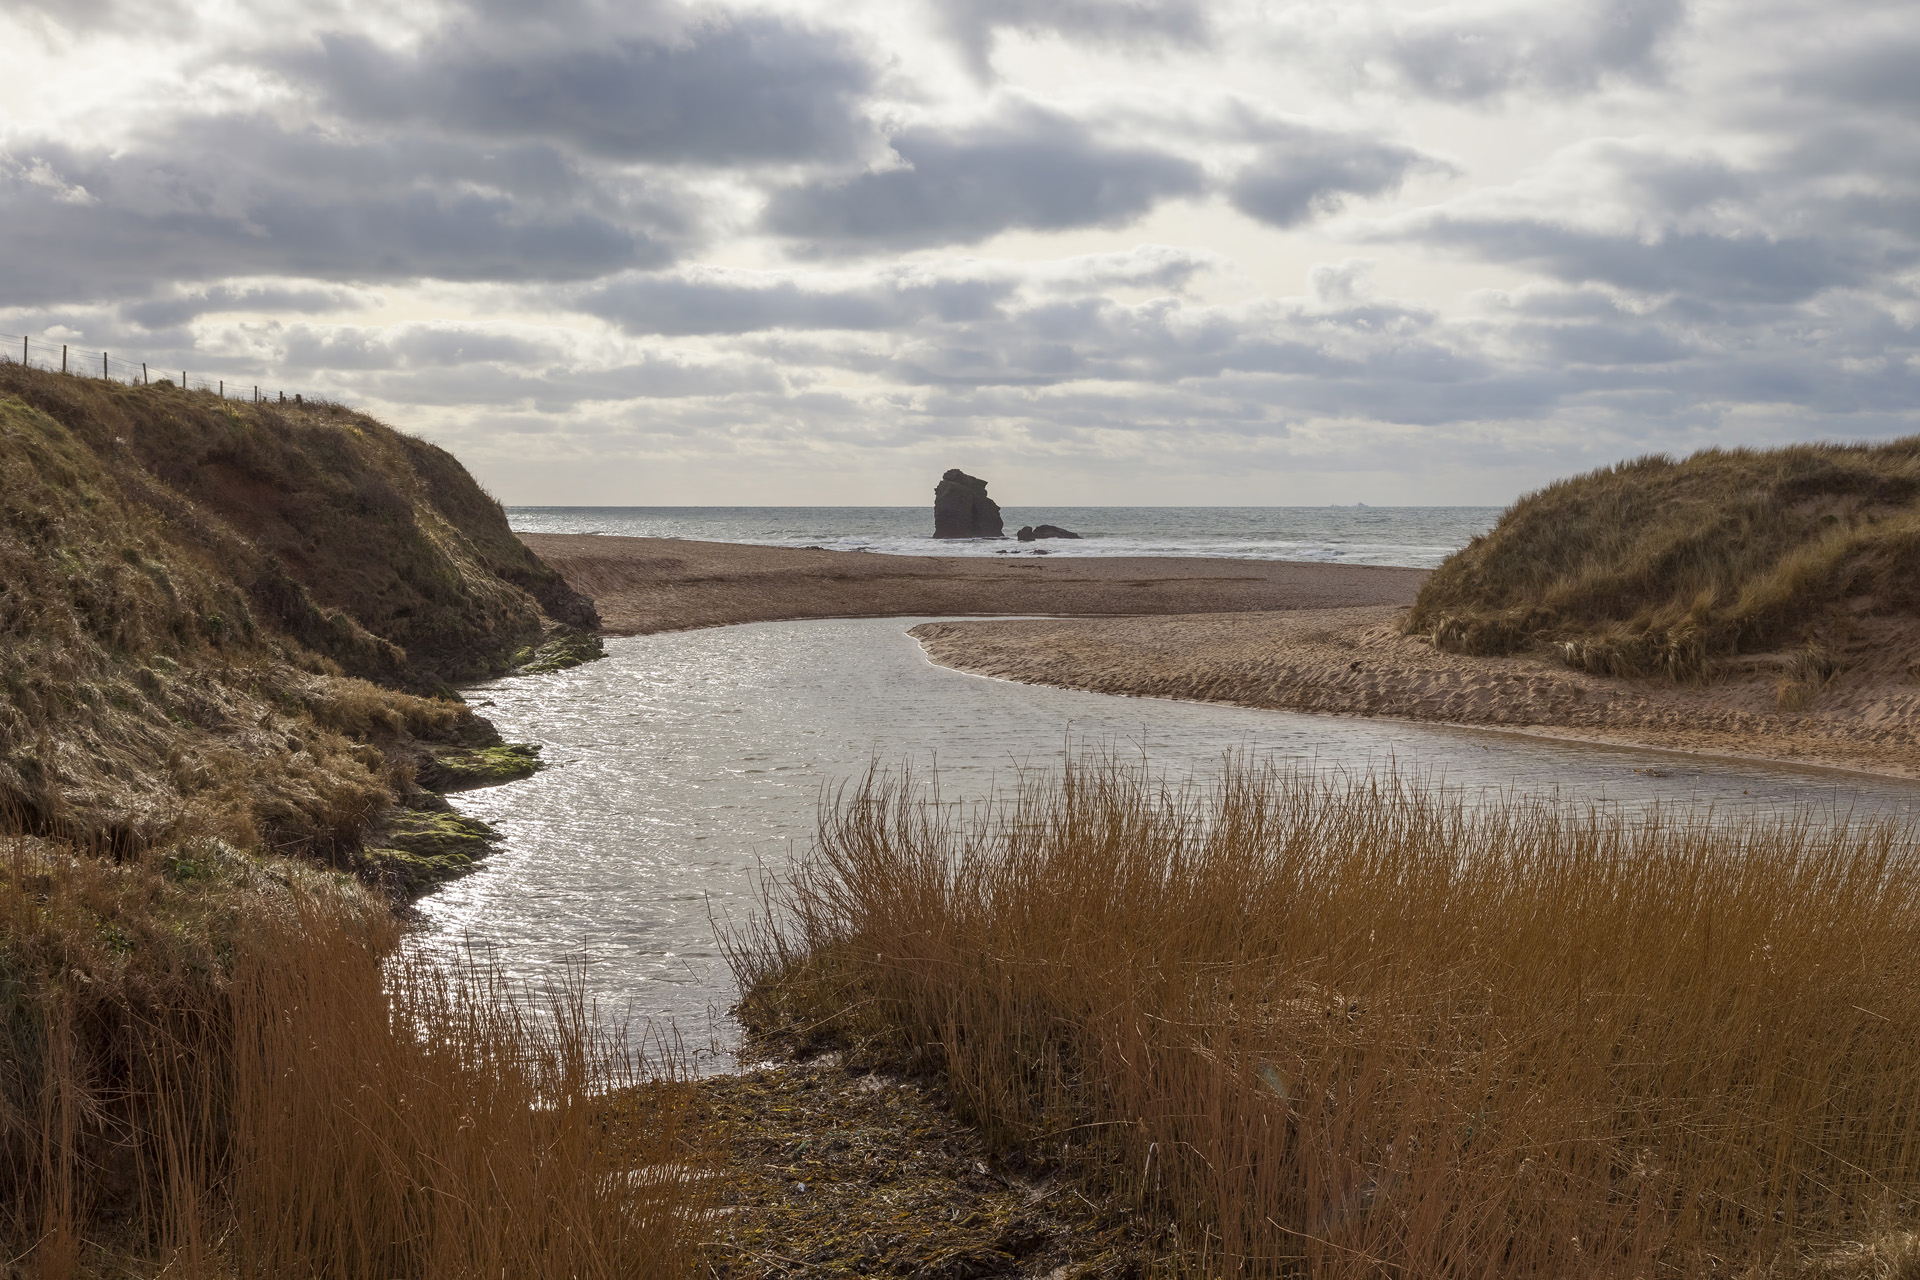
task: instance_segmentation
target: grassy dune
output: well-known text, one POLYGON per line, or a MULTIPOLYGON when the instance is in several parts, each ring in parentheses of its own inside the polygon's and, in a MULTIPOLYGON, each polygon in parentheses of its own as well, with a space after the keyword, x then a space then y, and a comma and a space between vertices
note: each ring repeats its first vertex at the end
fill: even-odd
POLYGON ((597 625, 592 608, 513 538, 500 509, 447 453, 336 406, 250 405, 165 386, 133 387, 0 364, 0 803, 34 822, 100 831, 130 849, 177 830, 211 831, 236 844, 357 866, 376 848, 409 879, 425 875, 385 833, 390 816, 422 800, 415 780, 441 753, 498 748, 498 734, 455 699, 445 681, 501 671, 528 660, 547 637, 597 625))
POLYGON ((1135 769, 1083 762, 1058 778, 1031 777, 994 808, 963 813, 885 777, 842 795, 825 815, 817 850, 775 902, 777 920, 736 957, 751 1021, 857 1043, 942 1072, 962 1108, 1002 1147, 1039 1147, 1173 1223, 1185 1259, 1207 1275, 1431 1276, 1914 1275, 1920 1268, 1920 850, 1907 830, 1823 828, 1804 821, 1621 818, 1528 801, 1470 810, 1438 794, 1377 781, 1333 782, 1243 766, 1216 788, 1168 791, 1135 769))
POLYGON ((1891 620, 1910 631, 1920 597, 1920 439, 1871 446, 1805 445, 1773 450, 1710 450, 1680 461, 1653 456, 1556 483, 1514 504, 1491 531, 1449 559, 1426 583, 1405 625, 1453 651, 1496 655, 1549 646, 1573 667, 1604 674, 1700 679, 1730 655, 1792 650, 1797 683, 1816 688, 1843 661, 1849 646, 1876 641, 1891 620))

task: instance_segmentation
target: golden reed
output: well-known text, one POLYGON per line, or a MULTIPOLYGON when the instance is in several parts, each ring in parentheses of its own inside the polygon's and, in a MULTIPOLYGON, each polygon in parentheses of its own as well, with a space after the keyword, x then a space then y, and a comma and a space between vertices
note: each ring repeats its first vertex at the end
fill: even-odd
POLYGON ((1045 1144, 1171 1222, 1196 1274, 1250 1276, 1920 1275, 1914 1223, 1920 1180, 1920 850, 1908 828, 1815 816, 1747 819, 1655 812, 1630 817, 1541 800, 1477 800, 1395 780, 1326 778, 1235 761, 1216 785, 1165 787, 1143 768, 1086 758, 1054 776, 1023 776, 1010 797, 963 811, 907 779, 876 774, 824 807, 818 844, 734 959, 750 1000, 880 1040, 943 1070, 960 1105, 999 1142, 1045 1144))
POLYGON ((170 1276, 431 1277, 664 1277, 690 1274, 708 1182, 681 1123, 688 1092, 599 1026, 576 978, 543 995, 511 989, 483 963, 449 969, 395 954, 391 913, 349 883, 290 863, 261 866, 206 845, 115 860, 81 854, 56 840, 0 839, 0 993, 9 1019, 0 1055, 0 1276, 164 1273, 170 1276), (608 1091, 625 1086, 621 1125, 608 1124, 608 1091))

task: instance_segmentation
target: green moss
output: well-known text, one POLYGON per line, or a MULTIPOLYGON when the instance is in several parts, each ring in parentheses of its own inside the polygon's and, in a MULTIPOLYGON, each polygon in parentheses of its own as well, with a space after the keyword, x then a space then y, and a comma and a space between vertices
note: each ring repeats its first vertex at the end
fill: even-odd
POLYGON ((507 782, 530 776, 542 767, 539 745, 508 743, 499 746, 438 751, 419 769, 417 779, 422 786, 440 792, 463 790, 507 782))
POLYGON ((412 900, 442 883, 459 878, 473 869, 474 859, 464 854, 418 855, 393 847, 376 847, 363 850, 361 861, 364 876, 389 888, 398 897, 412 900))
POLYGON ((599 637, 588 633, 567 630, 562 631, 535 649, 524 649, 513 658, 516 674, 526 675, 551 673, 578 666, 605 656, 604 646, 599 637))
POLYGON ((377 844, 364 850, 359 858, 363 875, 384 885, 399 897, 412 898, 472 870, 476 862, 490 852, 500 835, 486 823, 449 810, 433 811, 401 810, 391 814, 377 844))

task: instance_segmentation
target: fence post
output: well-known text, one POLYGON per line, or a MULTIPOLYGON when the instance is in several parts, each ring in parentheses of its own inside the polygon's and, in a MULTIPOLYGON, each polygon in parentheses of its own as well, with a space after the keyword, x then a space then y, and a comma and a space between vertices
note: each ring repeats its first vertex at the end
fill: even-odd
POLYGON ((61 371, 64 375, 68 370, 68 348, 67 344, 62 344, 62 360, 61 371))
POLYGON ((110 380, 108 352, 103 351, 102 355, 103 365, 103 380, 110 380))
POLYGON ((142 386, 150 385, 150 381, 146 363, 142 361, 142 386))
POLYGON ((28 337, 23 336, 22 341, 22 363, 23 367, 27 366, 29 362, 29 358, 28 337))
POLYGON ((218 383, 218 396, 224 400, 224 381, 222 378, 218 383))

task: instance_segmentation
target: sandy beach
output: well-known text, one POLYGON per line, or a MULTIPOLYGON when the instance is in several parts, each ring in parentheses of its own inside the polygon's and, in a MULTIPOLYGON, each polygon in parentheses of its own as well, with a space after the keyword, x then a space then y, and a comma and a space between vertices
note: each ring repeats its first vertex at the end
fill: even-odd
POLYGON ((888 555, 602 535, 522 534, 522 540, 573 587, 595 599, 607 635, 630 635, 759 621, 829 617, 1196 614, 1410 604, 1427 574, 1420 569, 1183 557, 1073 557, 1020 554, 999 558, 888 555))
POLYGON ((934 662, 977 674, 1116 694, 1219 701, 1254 707, 1441 722, 1653 748, 1768 759, 1910 777, 1920 776, 1920 693, 1912 641, 1893 633, 1862 644, 1844 672, 1803 711, 1783 712, 1776 703, 1783 663, 1762 655, 1733 664, 1724 678, 1700 687, 1586 675, 1544 658, 1466 658, 1400 633, 1397 623, 1427 575, 1420 570, 1289 562, 1193 558, 913 557, 612 536, 527 534, 522 540, 598 606, 609 636, 797 618, 945 615, 993 620, 927 623, 913 630, 934 662))
POLYGON ((1443 722, 1663 749, 1768 759, 1910 777, 1920 776, 1920 749, 1915 734, 1920 688, 1911 672, 1912 646, 1889 639, 1867 647, 1804 712, 1782 712, 1776 704, 1783 662, 1762 656, 1732 664, 1725 677, 1701 687, 1587 675, 1547 659, 1470 657, 1438 651, 1423 639, 1400 634, 1398 606, 1376 606, 1227 615, 924 624, 913 631, 933 661, 973 673, 1115 694, 1221 701, 1255 707, 1443 722))

